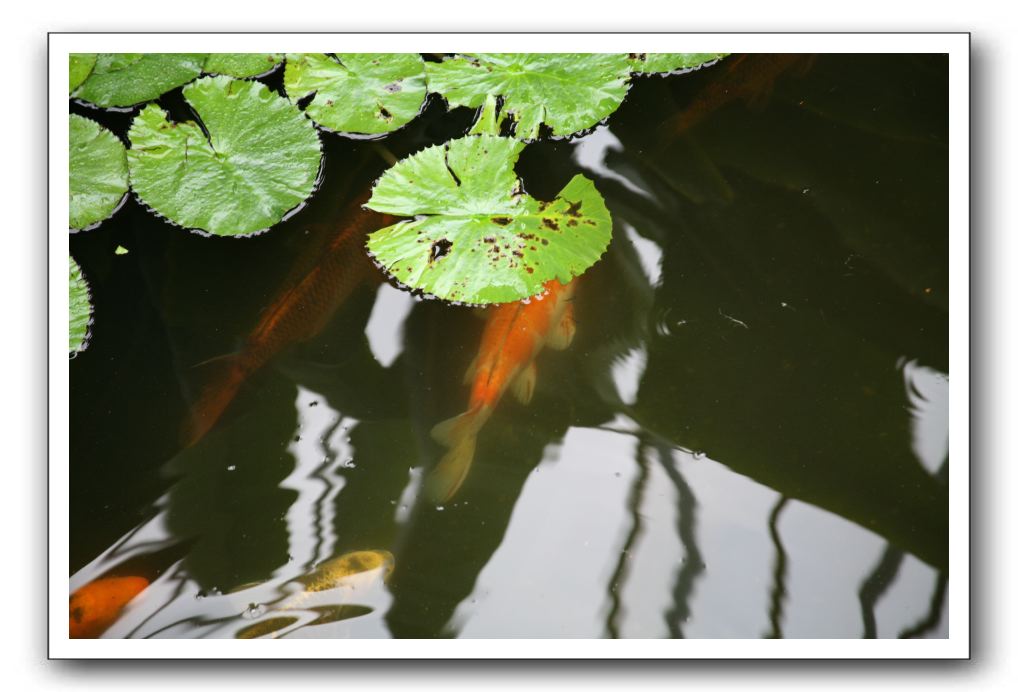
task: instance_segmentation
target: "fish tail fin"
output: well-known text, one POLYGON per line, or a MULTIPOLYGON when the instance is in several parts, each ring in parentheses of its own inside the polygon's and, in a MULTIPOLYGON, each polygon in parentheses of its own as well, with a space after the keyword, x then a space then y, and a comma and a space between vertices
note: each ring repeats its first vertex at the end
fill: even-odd
POLYGON ((214 381, 205 387, 197 400, 192 406, 190 413, 181 426, 180 441, 186 447, 192 446, 205 436, 217 422, 232 402, 245 379, 244 372, 234 360, 230 366, 225 376, 214 381))
POLYGON ((446 502, 454 496, 466 478, 473 461, 476 445, 477 434, 490 414, 490 407, 481 406, 442 422, 435 426, 432 431, 432 437, 439 443, 450 448, 430 473, 425 483, 425 493, 430 500, 436 503, 446 502))

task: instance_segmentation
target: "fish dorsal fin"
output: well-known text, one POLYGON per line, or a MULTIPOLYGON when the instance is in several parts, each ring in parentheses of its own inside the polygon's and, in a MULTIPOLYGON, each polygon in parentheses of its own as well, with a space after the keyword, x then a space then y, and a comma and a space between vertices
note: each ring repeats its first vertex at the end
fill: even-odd
POLYGON ((512 383, 512 390, 513 394, 518 401, 525 405, 529 403, 532 398, 537 379, 537 370, 535 364, 532 362, 516 375, 512 383))

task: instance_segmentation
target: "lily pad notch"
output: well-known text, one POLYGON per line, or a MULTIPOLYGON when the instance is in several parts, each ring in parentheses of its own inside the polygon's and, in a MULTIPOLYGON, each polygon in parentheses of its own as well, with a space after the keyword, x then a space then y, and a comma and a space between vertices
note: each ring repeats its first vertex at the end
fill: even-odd
POLYGON ((284 86, 289 99, 295 103, 310 98, 305 110, 318 125, 331 131, 354 136, 381 136, 402 127, 417 117, 423 107, 427 93, 425 64, 419 53, 362 54, 358 53, 306 53, 288 55, 284 75, 284 86))
POLYGON ((427 148, 397 163, 380 177, 365 208, 392 215, 414 217, 371 233, 367 241, 368 254, 389 276, 405 288, 451 302, 477 305, 513 302, 542 294, 546 282, 557 278, 563 285, 598 261, 610 243, 612 223, 608 209, 593 183, 582 175, 575 176, 551 202, 540 201, 525 193, 513 168, 525 144, 517 140, 489 135, 472 135, 427 148))
POLYGON ((511 136, 527 141, 538 140, 546 127, 553 137, 564 138, 588 131, 610 116, 624 101, 634 75, 685 72, 713 63, 725 55, 720 53, 702 54, 607 53, 597 54, 464 54, 448 57, 437 63, 426 63, 429 90, 443 95, 450 107, 463 106, 480 110, 471 133, 492 132, 508 116, 511 123, 511 136))
POLYGON ((132 145, 128 155, 132 186, 141 202, 160 215, 181 226, 217 235, 250 235, 270 228, 303 205, 318 185, 322 161, 321 144, 313 124, 298 108, 259 82, 218 76, 201 78, 184 88, 183 95, 201 122, 172 122, 160 107, 151 103, 134 119, 128 134, 132 145))
MULTIPOLYGON (((440 63, 427 63, 429 89, 442 95, 451 107, 489 108, 493 95, 502 98, 502 112, 511 115, 513 122, 513 137, 529 141, 538 139, 542 127, 548 127, 554 137, 565 137, 594 127, 616 110, 623 101, 629 88, 630 67, 626 54, 464 54, 446 58, 440 63)), ((479 120, 492 117, 482 113, 479 120)))

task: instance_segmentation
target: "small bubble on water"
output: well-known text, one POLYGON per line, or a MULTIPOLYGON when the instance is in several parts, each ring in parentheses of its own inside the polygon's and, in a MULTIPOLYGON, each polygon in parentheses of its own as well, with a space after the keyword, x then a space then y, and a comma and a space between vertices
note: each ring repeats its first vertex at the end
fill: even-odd
POLYGON ((699 460, 703 459, 706 456, 704 451, 694 451, 692 455, 693 459, 699 460))
POLYGON ((614 475, 616 477, 621 477, 621 473, 619 472, 615 472, 614 475))
POLYGON ((195 600, 200 600, 204 599, 207 595, 207 593, 203 590, 199 590, 195 595, 195 600))
POLYGON ((226 470, 229 471, 235 471, 237 467, 235 466, 237 465, 229 465, 226 470))
POLYGON ((251 619, 258 618, 265 612, 265 608, 263 605, 256 603, 251 603, 242 615, 246 618, 251 619))
POLYGON ((436 511, 440 511, 438 512, 444 511, 444 506, 438 505, 440 506, 436 506, 436 511))

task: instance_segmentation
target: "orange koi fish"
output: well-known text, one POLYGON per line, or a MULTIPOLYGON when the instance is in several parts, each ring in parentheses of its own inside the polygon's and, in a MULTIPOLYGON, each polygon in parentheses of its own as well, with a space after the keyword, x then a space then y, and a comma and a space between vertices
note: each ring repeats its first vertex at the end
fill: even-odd
POLYGON ((334 313, 362 282, 372 280, 381 281, 381 276, 372 266, 363 248, 364 237, 369 232, 393 222, 391 217, 381 216, 360 207, 367 199, 366 195, 349 202, 341 217, 345 222, 343 229, 329 241, 311 268, 295 273, 264 312, 260 321, 248 337, 242 350, 227 357, 225 371, 205 388, 195 404, 181 431, 181 441, 186 446, 193 445, 211 429, 232 402, 240 388, 250 377, 287 346, 311 338, 326 326, 334 313))
POLYGON ((564 286, 555 279, 545 284, 546 293, 541 300, 504 304, 493 308, 484 330, 478 355, 466 372, 465 380, 472 383, 469 406, 466 412, 436 425, 432 431, 433 439, 450 448, 427 479, 426 492, 434 502, 446 502, 457 492, 465 479, 472 462, 478 433, 490 416, 506 390, 511 388, 521 403, 529 403, 536 383, 536 371, 534 360, 544 345, 561 350, 569 346, 575 333, 572 300, 576 279, 564 286))
POLYGON ((800 72, 805 72, 811 66, 815 56, 799 54, 742 54, 727 58, 721 61, 722 74, 700 92, 690 106, 666 120, 659 128, 659 133, 666 146, 717 110, 730 103, 740 99, 752 104, 763 102, 773 89, 774 83, 780 75, 796 65, 800 72))
POLYGON ((125 606, 149 585, 149 581, 139 576, 100 578, 80 588, 69 599, 69 634, 71 638, 97 638, 114 623, 125 606))

